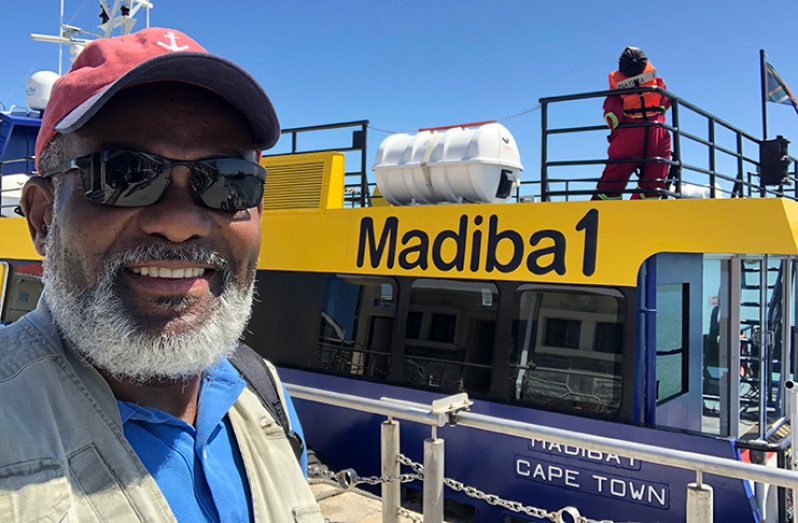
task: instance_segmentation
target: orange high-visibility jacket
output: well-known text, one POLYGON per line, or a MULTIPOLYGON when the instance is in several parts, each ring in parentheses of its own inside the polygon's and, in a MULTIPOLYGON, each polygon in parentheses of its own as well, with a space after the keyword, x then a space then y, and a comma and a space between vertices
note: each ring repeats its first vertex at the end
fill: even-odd
MULTIPOLYGON (((652 92, 634 94, 622 95, 625 116, 636 118, 643 118, 643 103, 646 109, 645 114, 646 117, 653 117, 666 111, 666 107, 662 103, 662 97, 659 93, 652 92)), ((609 82, 611 90, 618 89, 618 83, 629 78, 616 70, 609 74, 609 82)), ((639 86, 658 86, 657 77, 641 84, 639 86)), ((652 71, 656 71, 652 63, 649 61, 641 75, 652 71)))

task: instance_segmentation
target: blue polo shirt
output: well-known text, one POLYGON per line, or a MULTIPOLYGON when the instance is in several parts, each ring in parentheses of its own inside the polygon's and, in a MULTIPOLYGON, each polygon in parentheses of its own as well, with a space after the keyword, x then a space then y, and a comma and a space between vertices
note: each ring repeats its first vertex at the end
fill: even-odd
MULTIPOLYGON (((182 523, 205 522, 215 523, 224 522, 246 523, 252 521, 251 495, 243 462, 227 412, 247 385, 228 360, 222 360, 218 365, 207 370, 203 376, 198 399, 196 423, 194 427, 160 410, 117 400, 125 436, 161 490, 177 520, 182 523)), ((301 429, 291 401, 284 389, 288 414, 293 429, 302 437, 301 429)), ((306 467, 306 456, 303 452, 301 465, 304 473, 306 467)))

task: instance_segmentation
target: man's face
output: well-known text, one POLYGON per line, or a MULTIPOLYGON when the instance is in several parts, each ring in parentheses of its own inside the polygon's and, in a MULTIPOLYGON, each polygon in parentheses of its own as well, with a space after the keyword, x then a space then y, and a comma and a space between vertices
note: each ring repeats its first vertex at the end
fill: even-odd
MULTIPOLYGON (((190 168, 180 165, 171 171, 171 182, 159 201, 147 207, 115 207, 92 203, 84 197, 79 175, 72 171, 60 176, 60 185, 45 246, 45 293, 57 324, 72 344, 97 366, 117 376, 143 380, 154 378, 181 378, 194 375, 234 349, 249 315, 260 242, 261 206, 233 213, 210 209, 198 203, 190 187, 190 168)), ((92 120, 70 138, 58 156, 61 161, 105 149, 143 151, 178 161, 230 156, 253 160, 255 147, 246 120, 222 98, 202 88, 180 83, 155 83, 120 91, 92 120)))

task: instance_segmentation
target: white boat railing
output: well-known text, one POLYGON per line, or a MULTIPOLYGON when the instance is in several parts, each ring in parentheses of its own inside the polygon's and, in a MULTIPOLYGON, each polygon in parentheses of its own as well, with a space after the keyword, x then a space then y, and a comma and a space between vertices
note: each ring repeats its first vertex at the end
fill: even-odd
MULTIPOLYGON (((530 440, 542 440, 625 457, 695 471, 696 481, 687 485, 687 505, 685 522, 690 523, 712 523, 712 487, 703 482, 703 474, 707 473, 798 490, 798 472, 746 463, 724 458, 588 434, 473 413, 465 410, 471 403, 464 394, 444 398, 428 405, 387 398, 377 400, 291 384, 284 385, 292 397, 364 412, 386 416, 395 429, 382 427, 382 475, 398 475, 399 465, 398 425, 394 418, 432 426, 432 437, 424 441, 424 484, 423 511, 425 523, 439 523, 443 521, 443 440, 437 437, 436 429, 447 423, 530 440)), ((383 523, 396 523, 397 517, 400 482, 383 483, 383 523)), ((563 514, 569 514, 574 522, 589 521, 573 512, 564 509, 559 512, 559 520, 564 521, 563 514)), ((791 412, 796 408, 796 401, 790 401, 791 412)), ((796 390, 790 382, 790 391, 796 390)))

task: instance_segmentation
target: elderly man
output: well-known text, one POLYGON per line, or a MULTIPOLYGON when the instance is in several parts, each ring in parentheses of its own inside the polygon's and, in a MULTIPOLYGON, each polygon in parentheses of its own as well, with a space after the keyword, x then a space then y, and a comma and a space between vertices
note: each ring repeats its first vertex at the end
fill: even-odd
MULTIPOLYGON (((265 170, 257 163, 261 152, 279 139, 279 123, 268 96, 249 74, 225 59, 211 55, 189 37, 176 31, 154 28, 125 36, 91 43, 53 89, 36 146, 40 177, 32 178, 24 188, 22 205, 36 250, 44 257, 44 295, 36 310, 0 333, 0 522, 56 521, 237 522, 322 521, 319 509, 303 475, 286 429, 265 405, 257 386, 245 382, 230 362, 241 352, 238 341, 249 318, 261 236, 260 221, 265 170)), ((279 409, 291 412, 290 402, 277 383, 279 409)))

